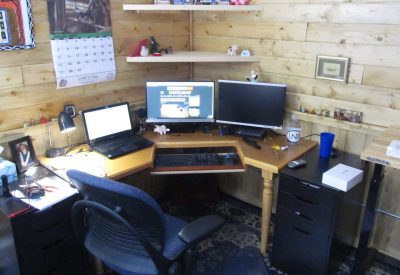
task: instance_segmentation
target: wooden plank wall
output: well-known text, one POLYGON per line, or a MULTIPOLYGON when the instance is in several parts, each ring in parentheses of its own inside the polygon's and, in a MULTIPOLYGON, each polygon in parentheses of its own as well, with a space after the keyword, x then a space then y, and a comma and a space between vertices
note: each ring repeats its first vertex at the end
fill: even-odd
MULTIPOLYGON (((141 13, 122 11, 123 0, 111 0, 112 27, 117 71, 116 80, 102 83, 60 90, 56 90, 55 75, 52 61, 46 0, 32 0, 33 20, 37 48, 30 50, 8 51, 0 51, 0 132, 18 128, 32 119, 37 121, 43 115, 48 118, 55 117, 62 109, 64 104, 69 103, 75 104, 78 110, 118 102, 127 101, 133 106, 144 105, 145 97, 143 85, 146 80, 177 79, 187 79, 189 75, 187 64, 133 64, 125 62, 126 49, 141 39, 154 35, 162 47, 171 46, 175 49, 187 49, 189 44, 189 18, 187 13, 141 13)), ((144 0, 148 3, 154 3, 150 0, 144 0)), ((134 3, 135 0, 129 2, 134 3)))
MULTIPOLYGON (((194 71, 196 79, 229 79, 244 80, 252 68, 259 72, 261 81, 288 84, 287 113, 297 113, 302 121, 303 135, 325 131, 330 131, 336 134, 335 146, 340 149, 359 154, 368 143, 387 126, 400 123, 400 16, 400 1, 384 0, 375 1, 363 0, 358 1, 336 0, 255 0, 251 2, 265 6, 263 12, 235 13, 196 13, 194 19, 194 48, 200 50, 225 51, 232 43, 250 49, 253 54, 261 56, 261 62, 257 64, 219 64, 211 66, 204 64, 195 64, 194 71), (351 57, 351 63, 348 84, 314 79, 316 58, 318 54, 332 56, 351 57), (332 115, 335 106, 363 112, 363 124, 357 125, 297 112, 299 104, 307 108, 325 108, 330 110, 332 115)), ((382 252, 400 259, 400 219, 384 214, 377 214, 375 232, 371 244, 382 252)), ((399 171, 388 170, 382 187, 378 207, 400 217, 399 182, 399 171)), ((233 194, 244 188, 235 186, 230 189, 233 194)), ((259 204, 260 196, 253 196, 255 205, 259 204)), ((241 184, 249 185, 256 183, 243 180, 241 184)), ((249 197, 239 193, 238 197, 249 197)), ((224 189, 229 189, 225 183, 224 189)))

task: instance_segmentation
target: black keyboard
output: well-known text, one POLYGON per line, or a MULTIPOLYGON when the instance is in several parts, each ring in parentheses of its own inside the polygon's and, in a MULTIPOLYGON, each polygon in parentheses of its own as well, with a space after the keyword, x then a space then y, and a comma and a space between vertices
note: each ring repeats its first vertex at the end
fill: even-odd
POLYGON ((112 141, 108 141, 107 143, 101 144, 99 146, 106 150, 109 150, 118 148, 124 146, 130 145, 135 143, 135 141, 133 137, 131 135, 130 137, 126 137, 112 141))
POLYGON ((221 161, 217 153, 196 153, 194 154, 162 154, 156 155, 155 160, 155 167, 167 167, 188 166, 212 166, 221 165, 221 161))
POLYGON ((251 128, 239 127, 235 132, 236 135, 261 139, 264 137, 266 130, 262 128, 251 128))
POLYGON ((109 158, 113 158, 119 156, 132 152, 143 149, 152 145, 152 142, 140 136, 127 136, 125 137, 121 137, 117 139, 94 145, 91 145, 93 149, 105 155, 109 158))

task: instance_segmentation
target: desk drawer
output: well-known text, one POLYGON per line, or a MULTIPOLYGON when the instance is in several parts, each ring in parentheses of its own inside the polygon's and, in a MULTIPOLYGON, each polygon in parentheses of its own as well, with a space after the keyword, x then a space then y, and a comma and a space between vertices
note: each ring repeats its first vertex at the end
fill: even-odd
MULTIPOLYGON (((290 216, 298 218, 312 223, 316 223, 329 226, 332 221, 332 215, 334 215, 334 210, 325 206, 312 204, 304 200, 297 195, 280 190, 278 197, 278 205, 286 208, 290 212, 290 216)), ((278 217, 281 217, 277 212, 278 217)))
POLYGON ((282 174, 280 175, 279 190, 284 192, 292 194, 296 197, 296 199, 312 206, 324 206, 330 209, 334 207, 336 197, 335 193, 323 187, 310 183, 304 182, 298 179, 282 174))

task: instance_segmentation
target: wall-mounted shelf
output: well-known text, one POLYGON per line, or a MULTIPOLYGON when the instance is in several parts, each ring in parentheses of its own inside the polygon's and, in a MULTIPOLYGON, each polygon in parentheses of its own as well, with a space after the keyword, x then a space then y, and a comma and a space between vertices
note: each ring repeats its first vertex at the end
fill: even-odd
POLYGON ((134 57, 127 57, 127 62, 257 62, 261 59, 256 56, 243 57, 241 56, 229 56, 224 53, 209 52, 197 51, 180 51, 173 54, 167 54, 160 56, 154 56, 140 57, 142 56, 134 57))
POLYGON ((143 4, 123 4, 123 10, 130 11, 171 11, 238 11, 242 12, 247 11, 262 11, 264 6, 258 5, 165 5, 143 4))

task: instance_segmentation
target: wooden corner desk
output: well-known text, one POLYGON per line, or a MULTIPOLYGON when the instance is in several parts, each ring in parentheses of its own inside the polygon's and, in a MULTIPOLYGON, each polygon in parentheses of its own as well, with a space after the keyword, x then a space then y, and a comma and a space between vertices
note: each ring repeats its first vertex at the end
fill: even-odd
MULTIPOLYGON (((152 147, 111 160, 104 157, 104 167, 107 177, 115 180, 153 166, 155 151, 156 148, 190 148, 231 146, 235 147, 244 165, 252 166, 262 170, 262 175, 264 183, 262 200, 262 216, 261 239, 260 247, 261 253, 266 254, 268 241, 268 232, 270 221, 273 193, 273 181, 278 172, 290 161, 299 157, 304 153, 314 147, 318 143, 308 140, 303 140, 298 144, 294 145, 290 145, 286 151, 281 151, 278 155, 272 148, 273 145, 286 146, 286 138, 283 136, 276 136, 272 138, 267 138, 263 141, 259 142, 261 149, 259 150, 243 142, 240 137, 232 136, 221 136, 216 133, 200 133, 202 132, 190 133, 159 135, 152 132, 146 132, 144 136, 155 143, 152 147)), ((49 159, 44 157, 38 157, 42 164, 51 168, 53 159, 49 159)), ((94 154, 101 155, 91 151, 89 154, 94 154)))

